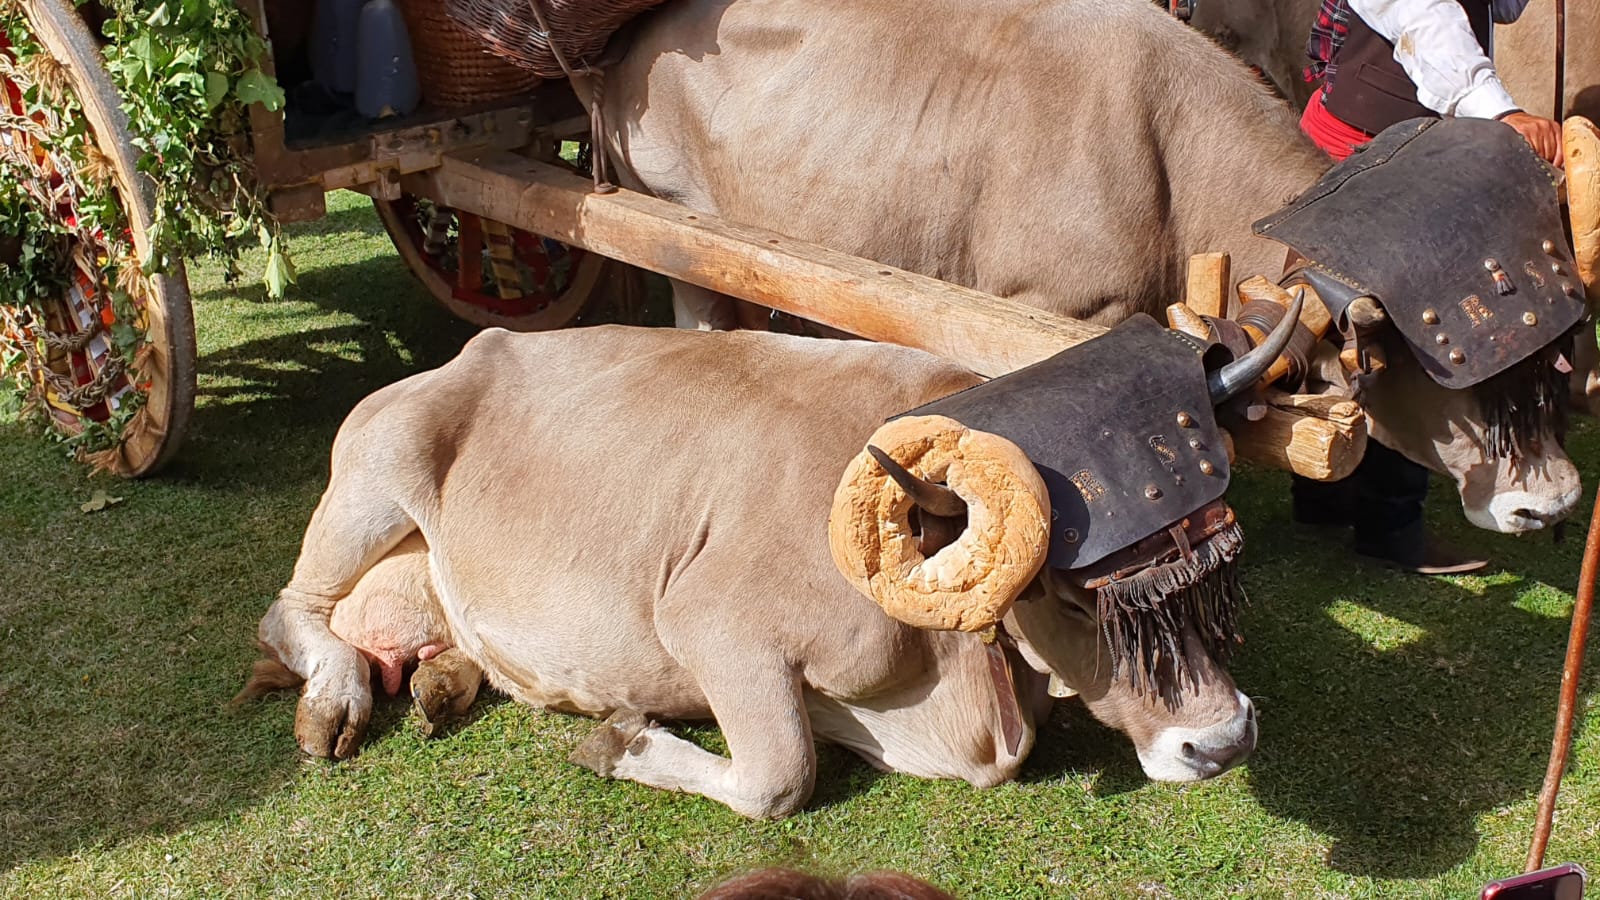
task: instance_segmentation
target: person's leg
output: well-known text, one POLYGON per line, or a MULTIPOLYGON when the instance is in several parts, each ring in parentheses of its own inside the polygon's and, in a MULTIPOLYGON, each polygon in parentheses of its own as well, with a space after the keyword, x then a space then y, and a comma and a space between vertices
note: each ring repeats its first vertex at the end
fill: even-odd
POLYGON ((1355 479, 1353 518, 1356 552, 1405 570, 1425 574, 1457 574, 1481 569, 1488 564, 1485 560, 1470 558, 1434 540, 1427 534, 1423 519, 1423 507, 1428 487, 1429 471, 1397 452, 1375 441, 1370 442, 1355 479))

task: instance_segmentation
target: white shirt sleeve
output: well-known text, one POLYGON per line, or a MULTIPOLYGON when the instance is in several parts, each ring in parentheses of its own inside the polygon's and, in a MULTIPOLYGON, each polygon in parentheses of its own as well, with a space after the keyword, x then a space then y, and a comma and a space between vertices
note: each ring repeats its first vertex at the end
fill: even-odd
MULTIPOLYGON (((1443 116, 1494 118, 1518 109, 1474 35, 1465 12, 1454 0, 1350 0, 1350 7, 1372 29, 1395 45, 1394 57, 1416 86, 1419 102, 1443 116)), ((1496 11, 1505 6, 1516 6, 1519 0, 1496 0, 1496 11)))

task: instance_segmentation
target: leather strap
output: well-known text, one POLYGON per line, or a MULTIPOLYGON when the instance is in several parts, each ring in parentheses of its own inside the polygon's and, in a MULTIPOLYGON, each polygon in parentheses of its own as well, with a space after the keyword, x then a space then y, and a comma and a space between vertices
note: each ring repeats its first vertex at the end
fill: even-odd
POLYGON ((997 626, 992 632, 982 637, 1004 738, 1008 755, 1016 756, 1022 733, 1022 715, 1016 696, 1016 690, 1004 644, 1011 639, 1003 632, 1003 626, 997 626))

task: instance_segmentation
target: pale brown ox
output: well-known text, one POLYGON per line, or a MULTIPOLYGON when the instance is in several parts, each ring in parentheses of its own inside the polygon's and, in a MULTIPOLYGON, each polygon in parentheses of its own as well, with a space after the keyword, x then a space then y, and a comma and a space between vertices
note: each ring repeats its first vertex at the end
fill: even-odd
POLYGON ((331 480, 310 523, 292 579, 259 625, 262 647, 306 682, 296 719, 297 741, 310 754, 349 756, 361 741, 372 701, 366 659, 328 629, 330 614, 369 569, 408 536, 419 531, 427 543, 432 583, 456 646, 496 687, 522 702, 613 719, 584 745, 577 760, 606 775, 709 796, 748 816, 788 815, 808 800, 815 777, 814 739, 845 745, 879 768, 988 786, 1014 777, 1031 747, 1049 673, 1079 693, 1093 715, 1130 736, 1150 777, 1186 781, 1221 773, 1248 753, 1257 738, 1252 704, 1187 632, 1199 683, 1184 686, 1176 710, 1112 676, 1092 597, 1047 574, 1036 578, 1003 620, 1019 651, 1011 660, 1024 728, 1015 754, 1007 751, 984 644, 977 634, 918 630, 891 619, 840 576, 830 555, 826 522, 840 474, 886 417, 972 385, 977 376, 926 354, 894 346, 774 335, 605 327, 536 335, 484 331, 451 363, 380 390, 355 407, 334 441, 331 480), (717 720, 731 757, 702 750, 643 718, 717 720))
MULTIPOLYGON (((1110 324, 1139 311, 1156 315, 1182 292, 1186 260, 1197 251, 1227 251, 1240 275, 1281 272, 1284 248, 1252 234, 1249 226, 1313 183, 1329 163, 1298 131, 1296 115, 1235 59, 1152 4, 1135 0, 888 0, 830 5, 822 15, 812 0, 675 0, 649 19, 605 82, 611 145, 629 185, 707 211, 1078 318, 1110 324)), ((1580 493, 1577 472, 1552 434, 1530 442, 1517 460, 1492 455, 1475 395, 1436 386, 1401 349, 1369 390, 1372 435, 1457 484, 1467 518, 1481 527, 1510 533, 1536 529, 1566 517, 1580 493)), ((674 297, 682 326, 725 327, 740 323, 734 301, 680 284, 674 297)), ((1319 368, 1340 381, 1338 365, 1319 368)))

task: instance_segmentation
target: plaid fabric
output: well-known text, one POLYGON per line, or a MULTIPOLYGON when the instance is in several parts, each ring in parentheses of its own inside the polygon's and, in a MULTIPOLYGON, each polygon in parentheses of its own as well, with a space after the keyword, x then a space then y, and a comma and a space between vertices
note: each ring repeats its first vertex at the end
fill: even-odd
POLYGON ((1316 19, 1312 27, 1306 50, 1308 56, 1312 62, 1304 71, 1304 81, 1311 82, 1321 79, 1326 82, 1332 80, 1337 67, 1333 60, 1349 32, 1349 23, 1352 13, 1347 0, 1322 0, 1316 19))

